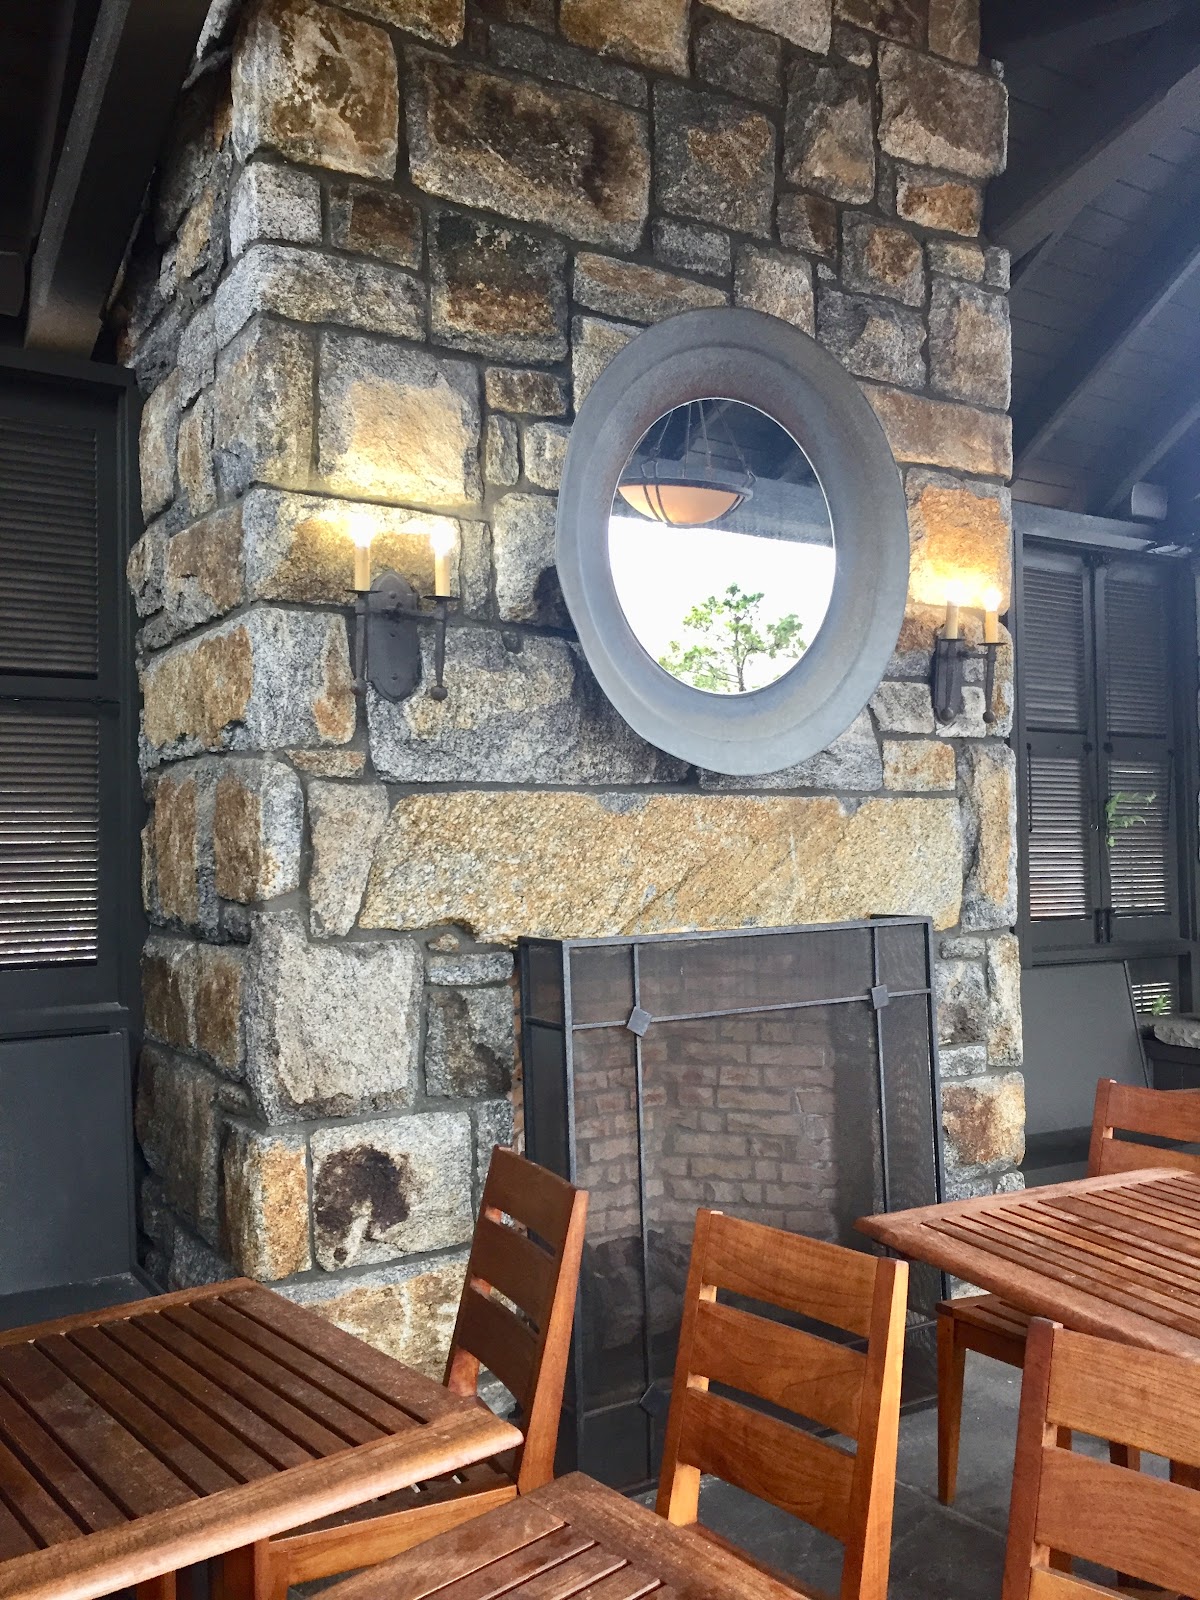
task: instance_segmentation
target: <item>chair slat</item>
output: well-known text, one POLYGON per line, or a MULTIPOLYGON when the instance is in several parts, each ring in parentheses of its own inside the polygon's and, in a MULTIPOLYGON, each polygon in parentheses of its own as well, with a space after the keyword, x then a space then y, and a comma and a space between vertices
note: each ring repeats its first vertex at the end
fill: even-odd
POLYGON ((558 1176, 502 1147, 496 1147, 493 1151, 482 1199, 482 1210, 502 1211, 536 1234, 553 1248, 558 1248, 565 1238, 577 1192, 572 1186, 558 1176))
MULTIPOLYGON (((1121 1084, 1110 1079, 1103 1119, 1107 1127, 1148 1136, 1171 1139, 1181 1143, 1200 1143, 1200 1089, 1160 1090, 1121 1084)), ((1193 1170, 1200 1170, 1200 1157, 1193 1157, 1193 1170)))
POLYGON ((790 1425, 709 1392, 689 1389, 684 1402, 679 1447, 679 1460, 752 1493, 789 1512, 836 1539, 846 1540, 854 1457, 790 1425))
POLYGON ((1130 1445, 1200 1467, 1200 1367, 1193 1386, 1180 1385, 1180 1361, 1156 1352, 1115 1344, 1106 1350, 1104 1364, 1097 1368, 1089 1358, 1095 1341, 1065 1329, 1057 1335, 1055 1350, 1063 1354, 1052 1367, 1046 1406, 1047 1421, 1053 1425, 1130 1445))
POLYGON ((1109 1138, 1101 1141, 1099 1159, 1095 1175, 1106 1175, 1141 1170, 1149 1166, 1170 1167, 1193 1172, 1200 1168, 1200 1158, 1183 1151, 1166 1148, 1152 1147, 1133 1141, 1109 1138))
POLYGON ((791 1411, 851 1438, 856 1437, 866 1360, 862 1352, 717 1302, 702 1302, 697 1308, 695 1336, 690 1363, 693 1372, 791 1411))
POLYGON ((533 1543, 505 1556, 472 1574, 447 1585, 438 1591, 438 1600, 493 1600, 518 1584, 524 1584, 540 1574, 558 1566, 592 1546, 589 1538, 570 1528, 562 1528, 533 1543))
POLYGON ((455 1342, 480 1360, 510 1391, 523 1407, 527 1406, 531 1395, 537 1360, 537 1341, 533 1333, 521 1323, 512 1311, 468 1284, 464 1290, 455 1342))
POLYGON ((711 1213, 710 1239, 705 1261, 705 1282, 744 1296, 769 1303, 864 1337, 869 1333, 876 1261, 867 1254, 776 1230, 770 1251, 764 1251, 758 1225, 719 1213, 711 1213))
MULTIPOLYGON (((1031 1570, 1028 1600, 1109 1600, 1109 1592, 1094 1583, 1057 1570, 1039 1566, 1031 1570)), ((1165 1595, 1161 1600, 1169 1600, 1165 1595)))
POLYGON ((557 1279, 555 1259, 527 1236, 484 1215, 477 1224, 470 1255, 468 1274, 489 1284, 518 1306, 540 1328, 545 1321, 557 1279))
POLYGON ((1053 1446, 1046 1449, 1042 1463, 1035 1531, 1036 1539, 1052 1549, 1123 1572, 1146 1583, 1185 1592, 1196 1587, 1200 1531, 1200 1492, 1053 1446))

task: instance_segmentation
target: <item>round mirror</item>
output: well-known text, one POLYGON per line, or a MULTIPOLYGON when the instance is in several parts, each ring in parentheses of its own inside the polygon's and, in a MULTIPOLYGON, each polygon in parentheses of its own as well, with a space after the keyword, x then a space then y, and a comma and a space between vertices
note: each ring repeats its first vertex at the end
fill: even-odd
POLYGON ((631 727, 656 746, 709 771, 750 775, 781 771, 825 749, 857 717, 884 674, 905 614, 909 552, 905 500, 895 461, 875 412, 854 380, 812 337, 777 319, 743 308, 683 312, 632 337, 591 385, 573 424, 558 501, 555 565, 582 649, 601 687, 631 727))
POLYGON ((831 601, 835 564, 833 528, 825 498, 809 460, 789 432, 761 410, 739 401, 711 396, 671 408, 645 431, 627 459, 613 498, 607 533, 609 561, 617 597, 634 636, 650 657, 677 680, 710 694, 743 695, 771 684, 795 667, 817 636, 831 601))

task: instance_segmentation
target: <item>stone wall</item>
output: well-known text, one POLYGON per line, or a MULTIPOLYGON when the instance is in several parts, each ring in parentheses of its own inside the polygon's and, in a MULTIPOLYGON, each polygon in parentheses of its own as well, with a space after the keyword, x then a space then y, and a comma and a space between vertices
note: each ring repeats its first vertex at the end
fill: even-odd
POLYGON ((139 612, 145 784, 146 1032, 137 1103, 148 1263, 173 1284, 243 1269, 436 1371, 458 1288, 473 1206, 491 1143, 512 1137, 512 941, 521 933, 584 935, 929 912, 939 929, 943 1094, 954 1191, 1010 1185, 1022 1145, 1013 777, 1009 648, 1001 650, 999 721, 985 726, 978 674, 959 723, 936 729, 928 689, 930 643, 949 576, 1010 589, 1007 259, 979 239, 983 185, 1005 162, 1005 88, 979 56, 976 0, 353 0, 250 0, 186 94, 118 307, 118 343, 147 395, 140 450, 146 531, 129 564, 139 612), (640 741, 599 693, 569 629, 552 568, 555 494, 574 409, 606 361, 645 324, 683 309, 732 303, 753 306, 812 331, 864 384, 905 474, 913 550, 910 615, 885 683, 833 748, 787 773, 736 781, 693 769, 640 741), (461 610, 448 640, 447 700, 356 701, 349 657, 353 522, 374 519, 373 563, 432 589, 431 534, 453 524, 461 610))

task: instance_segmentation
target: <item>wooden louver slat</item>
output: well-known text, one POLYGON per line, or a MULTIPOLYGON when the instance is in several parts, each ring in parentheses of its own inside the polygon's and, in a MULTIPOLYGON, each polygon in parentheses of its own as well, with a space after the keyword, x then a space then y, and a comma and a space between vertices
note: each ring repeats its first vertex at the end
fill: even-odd
POLYGON ((1106 648, 1105 699, 1109 734, 1143 737, 1166 737, 1169 705, 1168 622, 1161 578, 1139 572, 1110 572, 1106 575, 1104 603, 1106 648))
POLYGON ((94 715, 37 716, 4 706, 0 710, 0 968, 96 960, 98 954, 100 821, 99 780, 99 725, 94 715))
POLYGON ((42 425, 0 417, 0 672, 95 676, 98 670, 98 535, 96 434, 92 428, 42 425))
POLYGON ((1087 660, 1085 645, 1085 576, 1082 572, 1028 567, 1024 575, 1024 609, 1021 643, 1027 725, 1048 730, 1081 731, 1087 726, 1088 703, 1087 660))
POLYGON ((1112 761, 1109 766, 1109 865, 1111 906, 1118 915, 1164 915, 1172 909, 1170 876, 1171 844, 1170 768, 1168 761, 1112 761))

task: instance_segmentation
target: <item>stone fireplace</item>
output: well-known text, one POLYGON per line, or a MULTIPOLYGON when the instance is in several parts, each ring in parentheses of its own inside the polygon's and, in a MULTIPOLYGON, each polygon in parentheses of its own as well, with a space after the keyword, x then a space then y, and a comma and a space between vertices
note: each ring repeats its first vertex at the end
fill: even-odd
POLYGON ((979 53, 973 0, 353 0, 248 0, 225 11, 186 93, 112 315, 115 340, 145 394, 139 461, 146 531, 130 557, 144 710, 145 1036, 137 1084, 143 1245, 153 1271, 176 1286, 244 1270, 435 1372, 452 1323, 475 1202, 492 1143, 513 1138, 513 951, 517 940, 831 922, 885 913, 932 918, 949 1194, 1011 1186, 1022 1145, 1010 648, 1001 646, 998 721, 987 724, 978 680, 957 723, 936 727, 929 694, 930 646, 949 574, 1010 589, 1007 258, 979 238, 983 186, 1005 163, 1005 86, 979 53), (881 419, 905 480, 913 548, 908 618, 884 683, 833 747, 790 771, 737 781, 692 768, 639 741, 601 694, 572 637, 554 575, 555 492, 575 410, 606 361, 646 324, 692 307, 751 305, 812 332, 858 378, 881 419), (356 698, 351 671, 352 519, 374 517, 373 561, 431 592, 434 535, 451 527, 457 549, 444 700, 356 698))

